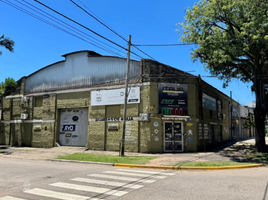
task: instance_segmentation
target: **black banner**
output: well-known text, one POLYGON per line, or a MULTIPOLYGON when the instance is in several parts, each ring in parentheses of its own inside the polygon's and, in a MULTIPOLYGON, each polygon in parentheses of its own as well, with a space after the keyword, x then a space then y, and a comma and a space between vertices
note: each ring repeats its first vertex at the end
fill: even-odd
POLYGON ((177 115, 184 116, 188 114, 187 111, 187 94, 188 90, 187 88, 187 84, 183 84, 165 83, 160 83, 158 84, 159 98, 159 112, 160 114, 169 115, 177 115))

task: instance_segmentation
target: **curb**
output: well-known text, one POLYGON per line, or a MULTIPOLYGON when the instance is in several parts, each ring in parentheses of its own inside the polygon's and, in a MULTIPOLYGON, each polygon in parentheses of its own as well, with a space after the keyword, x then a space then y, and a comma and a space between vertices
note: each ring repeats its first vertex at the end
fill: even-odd
POLYGON ((220 170, 237 169, 252 168, 257 167, 261 167, 266 165, 263 164, 254 164, 246 165, 230 166, 212 167, 196 167, 178 166, 161 166, 143 165, 128 164, 114 163, 110 163, 96 162, 84 161, 66 160, 56 159, 52 159, 49 161, 56 162, 77 163, 84 164, 94 164, 110 166, 118 167, 135 168, 140 168, 155 169, 174 170, 220 170))
POLYGON ((97 162, 83 161, 68 160, 54 159, 49 160, 55 162, 59 162, 74 163, 89 164, 94 164, 103 165, 114 166, 114 163, 109 163, 97 162))
POLYGON ((115 162, 114 167, 120 167, 137 168, 145 168, 158 169, 181 170, 216 170, 233 169, 240 169, 247 168, 260 167, 265 165, 263 164, 253 164, 247 165, 231 166, 213 167, 195 167, 177 166, 156 166, 142 165, 124 164, 116 163, 115 162))

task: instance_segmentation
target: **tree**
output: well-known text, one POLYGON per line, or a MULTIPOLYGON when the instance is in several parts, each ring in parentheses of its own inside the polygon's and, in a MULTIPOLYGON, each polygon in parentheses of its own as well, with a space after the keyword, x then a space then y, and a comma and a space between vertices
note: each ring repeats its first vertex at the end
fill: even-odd
POLYGON ((4 84, 2 81, 0 84, 0 96, 3 96, 1 95, 5 96, 13 94, 17 93, 16 92, 16 90, 18 86, 17 82, 12 78, 8 77, 7 79, 6 77, 4 84))
MULTIPOLYGON (((14 50, 13 46, 14 48, 14 41, 8 38, 4 38, 6 37, 3 35, 1 36, 0 37, 0 46, 2 46, 9 50, 11 52, 15 51, 14 50)), ((0 56, 2 54, 1 50, 0 52, 0 56)))
POLYGON ((268 0, 201 0, 192 7, 187 9, 184 23, 179 23, 183 31, 179 41, 188 43, 192 43, 196 44, 196 48, 191 53, 193 61, 199 60, 209 72, 224 81, 223 87, 227 87, 232 78, 237 78, 243 82, 253 82, 252 90, 256 93, 256 107, 254 112, 256 129, 256 147, 259 152, 264 152, 266 148, 265 139, 265 117, 268 111, 267 101, 268 65, 268 0))

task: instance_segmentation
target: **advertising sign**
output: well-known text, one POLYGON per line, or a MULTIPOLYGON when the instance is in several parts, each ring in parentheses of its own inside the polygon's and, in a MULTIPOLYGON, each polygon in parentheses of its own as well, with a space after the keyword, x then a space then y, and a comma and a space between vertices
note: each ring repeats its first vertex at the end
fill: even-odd
MULTIPOLYGON (((109 90, 97 91, 92 91, 91 94, 91 106, 114 105, 123 104, 124 104, 125 90, 124 88, 120 89, 109 90)), ((130 104, 140 103, 140 88, 138 87, 134 87, 132 88, 128 88, 128 92, 129 91, 127 103, 130 104)))
POLYGON ((165 83, 159 83, 158 85, 159 99, 159 112, 160 114, 169 115, 180 115, 182 116, 187 115, 187 94, 188 90, 187 88, 187 84, 183 84, 165 83))
POLYGON ((216 111, 216 99, 210 96, 203 93, 203 107, 208 109, 216 111))
POLYGON ((62 131, 75 131, 75 125, 63 125, 62 131))

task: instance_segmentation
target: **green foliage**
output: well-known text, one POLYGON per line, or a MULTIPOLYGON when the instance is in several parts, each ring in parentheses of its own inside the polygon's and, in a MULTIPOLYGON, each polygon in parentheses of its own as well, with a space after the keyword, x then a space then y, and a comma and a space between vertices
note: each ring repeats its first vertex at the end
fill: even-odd
POLYGON ((5 85, 2 81, 0 84, 0 96, 4 94, 5 88, 4 90, 5 86, 5 85))
POLYGON ((0 97, 1 95, 5 96, 16 93, 16 90, 18 86, 17 82, 12 78, 8 77, 7 79, 6 77, 4 84, 2 81, 0 84, 0 97))
MULTIPOLYGON (((14 50, 14 48, 13 48, 15 43, 14 42, 14 41, 9 38, 7 38, 3 35, 1 36, 0 37, 0 46, 2 46, 9 50, 11 52, 15 51, 14 50)), ((0 56, 2 54, 1 50, 0 52, 0 56)))
POLYGON ((197 167, 213 167, 230 166, 236 166, 245 165, 254 164, 252 163, 239 162, 229 161, 215 161, 213 162, 191 162, 180 164, 180 166, 197 167))
POLYGON ((253 114, 249 113, 249 114, 246 119, 243 125, 243 128, 248 129, 252 128, 250 127, 255 127, 255 124, 253 114))
POLYGON ((109 155, 102 155, 83 153, 77 153, 73 154, 65 156, 60 156, 56 159, 74 160, 81 161, 102 162, 109 163, 115 163, 134 164, 145 164, 149 162, 149 160, 151 160, 157 158, 156 156, 124 156, 124 157, 109 155))
POLYGON ((216 75, 219 79, 224 80, 224 87, 227 86, 233 77, 237 78, 244 82, 254 82, 254 77, 268 75, 268 0, 201 0, 191 8, 188 8, 184 22, 180 23, 183 33, 180 39, 181 42, 197 44, 196 48, 191 52, 193 61, 199 59, 206 69, 210 71, 212 75, 216 75))

